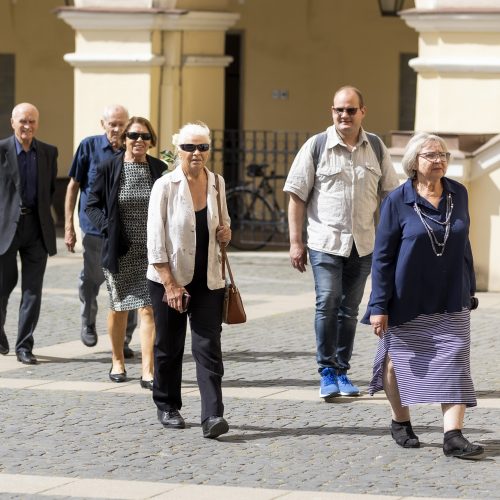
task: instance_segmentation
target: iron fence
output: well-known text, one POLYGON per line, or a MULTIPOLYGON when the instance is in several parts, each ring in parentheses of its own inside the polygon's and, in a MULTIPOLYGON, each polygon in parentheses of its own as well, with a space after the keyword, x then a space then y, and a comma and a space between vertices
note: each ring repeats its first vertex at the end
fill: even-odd
POLYGON ((233 246, 242 249, 257 249, 265 246, 284 247, 289 245, 287 213, 288 197, 283 191, 283 186, 290 167, 297 152, 311 134, 306 132, 251 130, 213 130, 211 165, 213 169, 223 173, 225 179, 228 198, 228 206, 232 220, 233 238, 233 246))

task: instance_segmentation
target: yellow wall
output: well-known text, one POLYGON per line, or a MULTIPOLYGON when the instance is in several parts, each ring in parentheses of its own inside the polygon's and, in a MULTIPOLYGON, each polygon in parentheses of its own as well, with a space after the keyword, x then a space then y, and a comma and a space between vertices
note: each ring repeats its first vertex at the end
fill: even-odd
POLYGON ((0 53, 16 54, 15 87, 15 99, 16 103, 26 101, 34 104, 40 110, 40 127, 37 136, 42 140, 56 145, 59 149, 59 176, 66 176, 73 154, 73 69, 62 60, 65 53, 73 51, 74 45, 74 33, 71 28, 57 19, 51 11, 62 4, 61 0, 25 0, 14 2, 10 0, 0 0, 0 53))
POLYGON ((500 187, 500 168, 490 173, 480 176, 469 184, 469 208, 471 220, 470 235, 474 258, 474 265, 476 272, 477 286, 479 290, 500 290, 500 269, 498 263, 498 255, 500 255, 500 218, 500 201, 499 197, 500 187))
MULTIPOLYGON (((243 33, 242 82, 242 128, 319 131, 329 124, 332 92, 341 85, 349 83, 359 86, 365 95, 368 111, 366 127, 383 133, 398 127, 399 52, 417 52, 417 34, 397 18, 384 18, 379 15, 377 1, 285 0, 246 0, 242 3, 235 0, 178 0, 176 8, 240 12, 241 19, 234 29, 243 33), (285 89, 289 91, 289 100, 272 100, 272 89, 285 89)), ((40 138, 57 145, 61 151, 60 175, 66 176, 74 148, 84 135, 100 132, 99 118, 103 105, 111 101, 124 101, 126 82, 116 82, 117 89, 89 89, 88 94, 93 97, 89 102, 73 104, 73 68, 63 60, 63 55, 75 51, 74 31, 51 11, 64 3, 60 0, 0 0, 0 50, 5 53, 16 53, 16 101, 30 100, 40 108, 41 116, 40 138), (86 110, 73 134, 73 109, 79 117, 86 110)), ((214 128, 222 128, 219 111, 224 99, 223 82, 215 69, 184 68, 181 72, 174 66, 152 74, 153 91, 159 94, 163 91, 160 104, 180 98, 179 109, 153 110, 155 98, 146 103, 143 96, 127 94, 130 112, 151 115, 168 135, 178 123, 202 117, 214 128)), ((219 32, 187 32, 181 35, 183 54, 223 54, 224 35, 219 32)), ((78 52, 83 53, 101 33, 87 33, 77 38, 78 52)), ((114 51, 117 45, 126 41, 129 49, 135 45, 110 33, 105 51, 114 51)), ((77 70, 76 86, 87 85, 86 75, 90 70, 77 70)), ((148 37, 138 38, 136 31, 133 36, 139 50, 151 42, 148 37)), ((164 45, 179 33, 165 33, 164 45)), ((160 136, 165 146, 169 146, 170 137, 160 136)))
POLYGON ((243 33, 243 100, 243 128, 314 131, 324 129, 331 121, 330 106, 334 90, 345 84, 357 85, 365 96, 368 112, 365 123, 367 128, 383 133, 398 128, 399 56, 400 52, 417 53, 417 33, 408 27, 398 18, 381 17, 376 0, 357 0, 246 0, 242 5, 235 1, 229 3, 234 12, 241 13, 241 19, 234 29, 243 33), (272 89, 285 89, 289 91, 289 100, 273 100, 272 89))

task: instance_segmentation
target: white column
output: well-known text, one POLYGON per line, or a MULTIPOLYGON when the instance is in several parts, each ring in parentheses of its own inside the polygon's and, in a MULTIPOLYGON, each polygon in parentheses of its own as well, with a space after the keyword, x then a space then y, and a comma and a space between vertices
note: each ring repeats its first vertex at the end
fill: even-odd
POLYGON ((497 133, 500 129, 500 113, 487 111, 498 109, 500 104, 500 0, 415 0, 416 8, 403 11, 401 16, 407 24, 419 33, 419 55, 409 63, 418 74, 415 130, 431 130, 441 132, 474 133, 497 133))

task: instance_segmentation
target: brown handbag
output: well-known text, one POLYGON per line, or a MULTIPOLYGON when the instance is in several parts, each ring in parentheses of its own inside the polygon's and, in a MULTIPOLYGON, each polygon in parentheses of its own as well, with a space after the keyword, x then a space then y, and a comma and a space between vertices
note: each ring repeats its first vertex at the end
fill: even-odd
MULTIPOLYGON (((234 282, 234 280, 227 255, 226 249, 224 244, 220 242, 220 247, 222 258, 222 277, 226 283, 223 310, 223 322, 227 324, 240 324, 246 322, 246 315, 240 293, 234 282), (226 282, 225 269, 226 265, 229 274, 230 282, 226 282)), ((219 190, 219 179, 217 174, 215 174, 215 181, 217 193, 217 201, 219 217, 219 223, 222 224, 222 214, 219 190)))

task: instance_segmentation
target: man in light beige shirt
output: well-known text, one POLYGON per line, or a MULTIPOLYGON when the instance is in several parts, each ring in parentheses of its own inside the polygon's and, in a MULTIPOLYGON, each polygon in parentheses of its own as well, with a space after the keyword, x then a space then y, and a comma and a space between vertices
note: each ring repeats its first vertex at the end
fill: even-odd
POLYGON ((348 86, 339 89, 334 95, 332 113, 334 125, 325 132, 312 137, 302 146, 292 165, 283 190, 290 194, 289 212, 290 256, 292 266, 302 273, 306 270, 307 260, 306 244, 302 241, 303 221, 307 218, 307 247, 315 281, 316 295, 315 326, 318 370, 320 374, 320 397, 326 398, 338 395, 353 396, 360 392, 347 375, 354 342, 358 311, 371 265, 375 231, 374 219, 380 200, 399 184, 386 147, 378 137, 363 130, 362 123, 366 113, 362 95, 358 89, 348 86))

